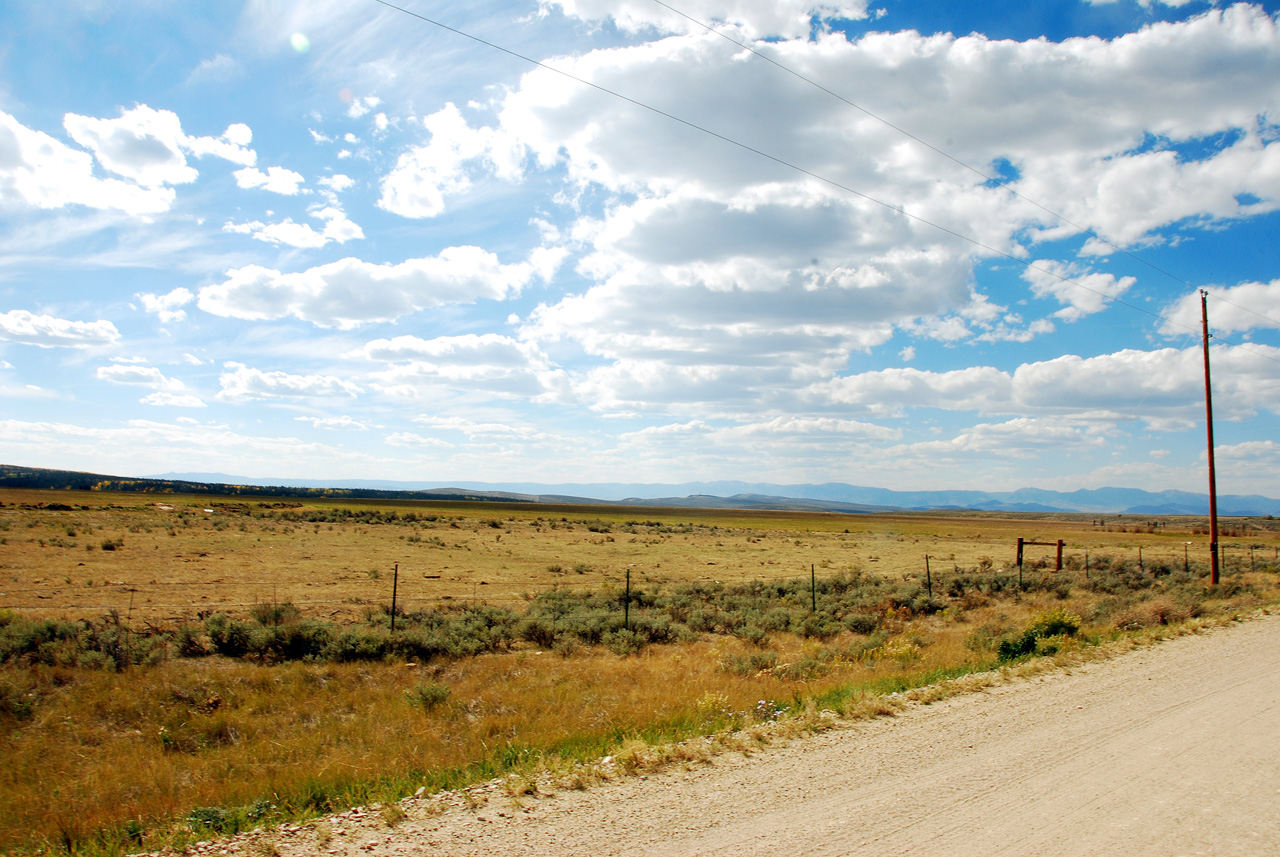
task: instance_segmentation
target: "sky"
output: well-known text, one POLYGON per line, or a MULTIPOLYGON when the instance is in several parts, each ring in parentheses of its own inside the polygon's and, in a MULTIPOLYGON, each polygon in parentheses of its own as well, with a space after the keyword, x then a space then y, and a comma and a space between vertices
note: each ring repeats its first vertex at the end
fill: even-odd
POLYGON ((879 0, 472 0, 400 0, 401 10, 371 0, 49 1, 0 5, 0 463, 132 476, 195 472, 290 480, 391 480, 425 482, 839 482, 906 490, 1120 487, 1207 490, 1200 288, 1208 292, 1219 493, 1280 495, 1280 3, 879 0))

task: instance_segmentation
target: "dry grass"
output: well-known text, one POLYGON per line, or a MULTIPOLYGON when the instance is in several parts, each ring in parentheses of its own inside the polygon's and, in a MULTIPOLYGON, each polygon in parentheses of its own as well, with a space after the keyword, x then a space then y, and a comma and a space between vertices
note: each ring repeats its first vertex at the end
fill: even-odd
MULTIPOLYGON (((0 740, 0 852, 13 853, 66 850, 107 853, 210 835, 209 827, 187 821, 198 807, 229 832, 276 818, 392 799, 501 775, 510 801, 555 788, 584 788, 597 778, 673 764, 696 765, 727 748, 747 752, 783 735, 829 727, 831 711, 852 719, 890 714, 911 699, 928 703, 998 676, 990 673, 997 639, 1018 633, 1055 606, 1098 618, 1083 631, 1101 641, 1119 625, 1151 638, 1191 615, 1227 615, 1276 598, 1274 574, 1258 574, 1228 597, 1190 601, 1168 594, 1112 595, 1080 586, 1084 570, 1063 576, 1065 589, 991 596, 972 590, 946 600, 949 608, 932 615, 887 614, 874 638, 845 631, 823 642, 774 632, 766 649, 714 634, 624 657, 587 645, 547 652, 530 647, 449 662, 263 665, 221 658, 165 662, 120 673, 77 667, 0 668, 0 740)), ((524 604, 523 593, 554 585, 596 590, 619 584, 627 567, 639 584, 808 578, 810 562, 822 577, 851 569, 917 579, 928 552, 940 591, 949 566, 978 567, 986 557, 1011 556, 1014 537, 1067 538, 1070 551, 1143 553, 1149 564, 1163 551, 1180 567, 1185 534, 1171 525, 1151 534, 1117 533, 1086 519, 1049 521, 1026 518, 729 514, 663 510, 599 510, 409 504, 339 504, 436 517, 436 521, 314 524, 261 516, 323 507, 221 506, 216 500, 143 497, 3 492, 0 510, 0 602, 24 615, 99 617, 110 608, 136 627, 174 622, 213 608, 245 612, 257 601, 290 601, 312 616, 353 619, 389 596, 391 566, 401 563, 400 597, 412 608, 478 597, 490 603, 524 604), (88 507, 67 512, 38 507, 52 502, 88 507)), ((1061 640, 1055 664, 1086 656, 1079 640, 1061 640)), ((1257 521, 1249 542, 1275 546, 1276 533, 1257 521)))
MULTIPOLYGON (((704 510, 416 502, 295 502, 224 498, 2 490, 0 496, 0 604, 26 613, 95 619, 112 609, 136 622, 173 623, 215 610, 244 614, 257 602, 293 602, 311 616, 358 620, 370 605, 390 602, 393 569, 399 564, 399 602, 409 609, 472 599, 503 606, 520 605, 525 594, 554 586, 595 590, 621 585, 629 569, 635 584, 794 579, 856 569, 901 579, 924 580, 926 554, 939 578, 957 568, 1012 569, 1016 538, 1066 540, 1069 557, 1079 565, 1088 551, 1095 570, 1101 556, 1134 562, 1141 547, 1145 563, 1182 567, 1185 541, 1195 541, 1190 558, 1207 553, 1200 520, 1173 517, 1151 522, 1078 515, 913 514, 861 516, 704 510), (418 517, 414 523, 313 522, 285 518, 327 516, 333 511, 418 517), (73 507, 70 511, 48 510, 50 503, 73 507)), ((1280 552, 1276 522, 1253 520, 1232 523, 1234 536, 1222 538, 1227 566, 1247 566, 1250 544, 1260 560, 1280 552)), ((1027 548, 1028 574, 1053 555, 1053 548, 1027 548)))

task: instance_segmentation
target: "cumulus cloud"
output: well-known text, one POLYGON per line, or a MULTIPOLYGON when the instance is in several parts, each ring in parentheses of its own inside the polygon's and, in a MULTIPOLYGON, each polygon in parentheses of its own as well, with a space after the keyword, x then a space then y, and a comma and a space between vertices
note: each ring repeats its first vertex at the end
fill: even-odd
POLYGON ((97 368, 96 375, 98 379, 113 383, 146 386, 164 392, 173 393, 183 390, 186 386, 179 380, 166 377, 160 370, 154 367, 131 364, 116 364, 97 368))
POLYGON ((485 161, 491 170, 502 160, 493 150, 499 135, 489 128, 471 129, 454 103, 450 103, 422 121, 431 138, 428 144, 415 147, 399 156, 395 166, 381 182, 381 196, 377 204, 387 211, 409 218, 427 218, 436 216, 444 211, 447 197, 462 193, 471 187, 471 177, 467 168, 477 161, 485 161))
POLYGON ((369 426, 346 415, 332 417, 299 416, 294 418, 296 421, 307 422, 317 429, 344 431, 363 431, 368 430, 369 426))
POLYGON ((233 173, 238 186, 245 189, 259 188, 273 193, 290 196, 298 194, 305 180, 300 173, 277 166, 271 166, 264 172, 254 167, 246 167, 233 173))
POLYGON ((494 334, 477 335, 469 334, 424 340, 412 335, 371 341, 353 355, 394 365, 374 374, 375 384, 382 393, 421 398, 440 386, 472 392, 484 390, 491 395, 536 399, 567 387, 569 378, 534 344, 494 334))
POLYGON ((190 137, 183 132, 179 117, 171 111, 137 105, 114 119, 103 119, 68 113, 64 118, 64 126, 73 140, 92 152, 104 169, 129 179, 146 188, 191 183, 199 173, 186 162, 186 152, 199 156, 212 154, 237 163, 251 164, 257 156, 234 141, 245 139, 247 126, 232 125, 222 139, 190 137))
POLYGON ((363 390, 354 383, 334 376, 318 375, 299 375, 278 371, 265 372, 236 362, 228 362, 223 365, 226 370, 220 376, 221 391, 217 394, 219 399, 227 401, 268 400, 273 399, 345 397, 357 396, 363 390))
MULTIPOLYGON (((1242 283, 1233 287, 1210 286, 1206 290, 1209 294, 1207 306, 1212 332, 1219 334, 1280 328, 1280 280, 1274 280, 1269 283, 1254 282, 1242 283)), ((1178 337, 1202 330, 1202 311, 1199 291, 1185 294, 1165 312, 1160 332, 1167 336, 1178 337)))
POLYGON ((909 408, 919 407, 969 411, 983 413, 1006 412, 1012 403, 1013 376, 992 367, 977 366, 944 372, 935 372, 910 368, 893 368, 833 379, 815 384, 809 390, 810 394, 840 405, 857 407, 865 413, 880 416, 900 416, 909 408))
POLYGON ((686 17, 656 4, 635 0, 612 2, 605 0, 545 0, 544 7, 560 7, 566 15, 593 21, 612 19, 618 27, 628 32, 654 31, 672 33, 701 33, 704 29, 702 22, 723 24, 752 37, 808 38, 816 20, 844 19, 859 20, 868 17, 866 2, 813 3, 809 0, 786 0, 765 4, 741 0, 690 0, 679 5, 686 17))
POLYGON ((314 249, 322 247, 332 242, 340 244, 364 238, 363 231, 359 225, 350 220, 340 207, 331 206, 313 206, 309 211, 310 216, 325 223, 323 229, 318 230, 309 224, 295 222, 290 217, 275 223, 264 223, 260 221, 224 224, 223 231, 249 235, 255 239, 277 245, 285 245, 297 248, 314 249))
POLYGON ((1110 437, 1109 428, 1093 424, 1075 424, 1056 419, 1017 418, 1001 423, 982 423, 963 430, 950 439, 917 443, 909 446, 912 456, 951 456, 963 454, 1021 459, 1032 459, 1049 451, 1061 453, 1084 447, 1102 447, 1110 437))
POLYGON ((335 193, 340 193, 351 188, 355 185, 355 181, 350 177, 344 174, 338 173, 333 175, 323 177, 317 180, 317 184, 327 188, 335 193))
POLYGON ((518 293, 534 272, 529 264, 502 265, 495 255, 474 247, 451 247, 436 256, 380 265, 349 258, 296 273, 284 273, 256 265, 229 270, 225 282, 200 289, 198 304, 200 308, 215 315, 251 320, 265 320, 292 316, 326 327, 352 328, 364 323, 394 320, 426 308, 482 300, 501 300, 518 293))
MULTIPOLYGON (((896 368, 857 374, 811 385, 804 393, 812 404, 827 402, 875 416, 901 417, 911 408, 971 412, 983 415, 1022 414, 1029 418, 1070 416, 1078 421, 1105 423, 1138 420, 1160 430, 1181 430, 1203 417, 1203 366, 1200 348, 1170 349, 1147 351, 1128 349, 1087 358, 1075 355, 1022 364, 1011 373, 981 366, 943 372, 896 368)), ((1269 364, 1280 357, 1280 349, 1256 345, 1218 348, 1213 359, 1222 370, 1214 392, 1215 409, 1223 419, 1245 419, 1260 410, 1280 413, 1280 382, 1269 364)))
POLYGON ((1023 277, 1031 286, 1033 293, 1038 297, 1052 297, 1066 306, 1053 315, 1069 322, 1105 310, 1110 301, 1118 298, 1136 283, 1136 278, 1131 276, 1119 278, 1111 274, 1090 272, 1086 267, 1075 264, 1065 264, 1051 260, 1038 260, 1024 270, 1023 277))
POLYGON ((364 97, 352 97, 350 99, 347 111, 347 115, 352 118, 359 118, 367 114, 382 103, 381 99, 376 96, 366 96, 364 97))
POLYGON ((410 432, 396 432, 386 436, 384 440, 389 446, 416 448, 430 448, 447 449, 454 448, 455 445, 441 439, 410 432))
POLYGON ((233 123, 221 137, 190 137, 182 131, 180 120, 174 112, 137 105, 111 120, 67 113, 63 125, 69 136, 89 152, 74 149, 44 133, 27 128, 7 113, 0 112, 0 198, 48 209, 74 205, 122 211, 132 215, 148 215, 168 210, 176 196, 174 186, 193 182, 199 173, 187 161, 188 154, 198 157, 212 155, 243 165, 252 165, 257 155, 245 146, 252 137, 247 126, 233 123), (94 175, 94 159, 102 168, 120 178, 102 178, 94 175))
POLYGON ((155 367, 141 365, 136 362, 128 362, 99 367, 96 372, 96 377, 100 380, 115 384, 141 386, 150 388, 154 391, 139 400, 142 404, 159 407, 203 408, 207 405, 197 396, 186 392, 186 386, 181 380, 169 377, 155 367))
MULTIPOLYGON (((819 81, 858 81, 857 101, 990 173, 1007 163, 1012 188, 1071 218, 1072 226, 856 111, 834 108, 829 96, 747 56, 728 60, 724 41, 697 28, 671 25, 674 37, 554 59, 554 66, 763 150, 856 191, 856 195, 656 117, 543 69, 531 71, 502 99, 494 128, 468 128, 457 111, 438 113, 440 141, 406 158, 402 166, 422 184, 400 207, 427 216, 443 211, 450 193, 472 180, 470 169, 518 139, 529 156, 507 155, 509 163, 563 169, 572 185, 615 195, 600 214, 581 217, 567 232, 585 251, 577 270, 594 284, 529 315, 520 335, 541 341, 568 340, 612 364, 598 370, 597 401, 631 409, 654 406, 700 379, 750 365, 752 346, 798 374, 824 372, 901 331, 945 342, 1025 342, 1104 309, 1136 283, 1075 262, 1042 261, 1023 278, 1029 295, 1059 302, 1050 318, 1021 318, 972 288, 974 267, 1000 252, 1030 260, 1037 244, 1075 236, 1083 226, 1122 246, 1160 239, 1159 230, 1256 215, 1280 205, 1280 143, 1259 119, 1260 111, 1280 111, 1280 33, 1273 19, 1256 7, 1237 5, 1112 39, 996 41, 975 35, 876 32, 856 39, 795 29, 796 37, 754 46, 819 81), (1246 90, 1230 83, 1239 75, 1265 82, 1246 90), (662 362, 672 383, 655 380, 662 362)), ((623 28, 661 27, 666 12, 652 4, 583 4, 562 4, 567 15, 596 19, 611 15, 623 28)), ((800 4, 759 13, 806 21, 813 8, 800 4)), ((710 17, 733 22, 738 6, 722 3, 701 8, 710 17)), ((1104 241, 1087 239, 1084 254, 1113 251, 1104 241)))
POLYGON ((0 315, 0 339, 47 348, 58 347, 84 348, 114 345, 121 335, 111 322, 104 320, 90 322, 66 320, 46 315, 37 315, 25 310, 11 310, 0 315))
POLYGON ((189 394, 183 394, 159 391, 148 395, 139 400, 143 404, 159 407, 203 408, 207 406, 205 402, 197 396, 189 394))
POLYGON ((195 300, 195 295, 186 288, 179 287, 164 295, 146 294, 141 293, 136 296, 142 301, 145 312, 156 314, 163 323, 182 321, 186 318, 186 311, 180 308, 195 300))
POLYGON ((81 205, 96 209, 111 209, 134 215, 153 214, 168 210, 175 197, 174 189, 166 187, 145 188, 119 179, 102 179, 94 175, 93 160, 89 154, 72 148, 44 133, 27 128, 10 115, 0 111, 0 200, 21 202, 38 208, 55 209, 70 205, 81 205))

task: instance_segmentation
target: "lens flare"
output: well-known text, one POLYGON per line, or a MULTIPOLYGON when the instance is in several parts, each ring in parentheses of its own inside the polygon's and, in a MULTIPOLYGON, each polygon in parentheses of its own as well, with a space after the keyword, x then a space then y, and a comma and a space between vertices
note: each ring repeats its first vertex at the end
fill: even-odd
POLYGON ((294 50, 300 54, 304 54, 308 52, 311 45, 310 41, 306 35, 301 33, 294 33, 290 38, 290 43, 294 50))

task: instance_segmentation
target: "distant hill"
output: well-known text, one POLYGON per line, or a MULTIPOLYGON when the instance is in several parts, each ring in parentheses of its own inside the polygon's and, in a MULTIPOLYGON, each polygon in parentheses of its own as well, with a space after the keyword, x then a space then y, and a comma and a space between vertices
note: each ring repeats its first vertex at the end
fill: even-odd
MULTIPOLYGON (((1013 492, 990 492, 966 490, 902 491, 841 483, 795 484, 752 483, 737 481, 673 483, 506 483, 363 480, 336 481, 260 480, 264 484, 270 482, 319 487, 406 490, 438 488, 484 492, 502 491, 553 502, 624 502, 629 504, 691 506, 705 502, 697 498, 715 497, 721 500, 745 498, 739 505, 749 508, 759 496, 788 501, 823 501, 850 507, 852 511, 921 510, 956 509, 1003 512, 1208 515, 1208 494, 1112 487, 1062 492, 1027 487, 1013 492), (1164 512, 1149 511, 1158 508, 1170 509, 1164 512)), ((1280 500, 1257 495, 1219 495, 1220 515, 1258 517, 1280 514, 1280 500)), ((218 474, 167 474, 165 478, 215 477, 224 481, 256 481, 218 474)))
MULTIPOLYGON (((1152 492, 1133 488, 1106 488, 1061 492, 1030 488, 1009 492, 949 490, 931 491, 902 491, 837 483, 787 485, 731 481, 666 484, 616 483, 565 483, 561 484, 461 482, 450 484, 427 481, 262 479, 215 473, 171 473, 147 477, 133 477, 0 465, 0 488, 27 488, 340 499, 432 499, 436 500, 809 511, 855 514, 897 511, 964 510, 995 512, 1154 515, 1207 515, 1208 495, 1177 491, 1152 492)), ((1280 500, 1256 495, 1220 495, 1219 512, 1222 516, 1261 517, 1280 514, 1280 500)))

